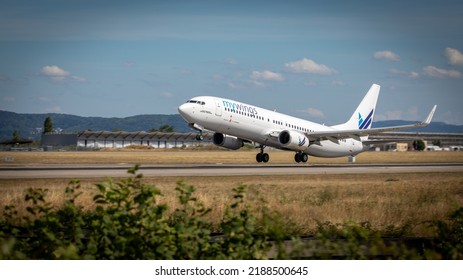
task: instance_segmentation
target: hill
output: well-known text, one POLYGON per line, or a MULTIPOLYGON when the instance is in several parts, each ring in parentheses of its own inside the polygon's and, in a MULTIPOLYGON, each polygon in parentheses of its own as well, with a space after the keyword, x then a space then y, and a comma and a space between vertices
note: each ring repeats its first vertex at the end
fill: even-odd
MULTIPOLYGON (((123 118, 84 117, 72 115, 51 113, 52 114, 21 114, 0 110, 0 141, 12 138, 13 130, 17 130, 23 138, 36 140, 40 139, 41 131, 45 120, 49 115, 52 119, 53 127, 63 132, 74 133, 85 130, 126 131, 132 132, 139 131, 147 131, 153 128, 158 128, 163 125, 169 125, 173 126, 175 131, 180 132, 189 132, 191 131, 180 115, 176 114, 170 115, 159 115, 155 114, 145 115, 140 115, 123 118)), ((433 122, 427 127, 409 131, 424 132, 449 133, 463 133, 463 126, 450 125, 440 122, 433 122)), ((408 121, 402 121, 382 121, 374 122, 373 126, 378 127, 410 124, 415 122, 408 121)))
MULTIPOLYGON (((432 121, 428 126, 409 130, 403 130, 409 132, 425 132, 446 133, 463 133, 463 125, 452 125, 441 122, 436 122, 432 121)), ((412 124, 420 122, 421 121, 413 121, 393 120, 387 121, 381 121, 373 122, 373 127, 379 127, 396 126, 412 124)))
POLYGON ((163 125, 167 124, 173 126, 175 131, 180 132, 188 132, 189 128, 180 115, 140 115, 123 118, 84 117, 65 114, 21 114, 4 111, 0 111, 0 141, 11 138, 14 130, 18 131, 22 137, 36 140, 40 138, 45 119, 50 116, 52 120, 54 129, 68 133, 74 133, 85 130, 126 131, 132 132, 137 131, 147 131, 153 128, 158 128, 163 125))

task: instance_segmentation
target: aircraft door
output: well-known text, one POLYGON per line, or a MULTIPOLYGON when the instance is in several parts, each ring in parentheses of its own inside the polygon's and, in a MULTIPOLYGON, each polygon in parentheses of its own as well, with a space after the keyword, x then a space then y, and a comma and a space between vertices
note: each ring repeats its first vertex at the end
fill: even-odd
POLYGON ((222 109, 220 101, 221 100, 215 99, 215 112, 216 116, 222 116, 222 109))

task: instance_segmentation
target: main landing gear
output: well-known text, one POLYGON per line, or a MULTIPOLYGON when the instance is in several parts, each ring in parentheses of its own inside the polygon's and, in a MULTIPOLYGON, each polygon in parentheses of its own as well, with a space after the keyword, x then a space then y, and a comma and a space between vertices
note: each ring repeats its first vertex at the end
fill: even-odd
POLYGON ((266 146, 260 145, 260 154, 259 152, 256 156, 256 161, 260 163, 262 162, 267 163, 269 160, 269 155, 266 153, 264 153, 264 147, 266 146))
MULTIPOLYGON (((266 152, 265 154, 264 151, 265 146, 264 145, 260 145, 259 148, 260 148, 260 152, 256 154, 256 161, 259 163, 264 162, 262 163, 267 163, 269 160, 269 156, 266 152)), ((295 154, 295 161, 298 163, 302 162, 305 163, 308 161, 308 154, 304 152, 300 151, 295 154)))
POLYGON ((302 152, 297 152, 295 155, 295 161, 298 163, 302 162, 304 163, 308 161, 308 155, 306 153, 302 152))

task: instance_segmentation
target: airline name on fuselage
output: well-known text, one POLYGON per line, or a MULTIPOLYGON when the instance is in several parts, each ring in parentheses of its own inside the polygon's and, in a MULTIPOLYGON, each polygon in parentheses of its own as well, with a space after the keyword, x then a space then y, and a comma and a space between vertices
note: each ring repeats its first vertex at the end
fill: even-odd
POLYGON ((224 108, 225 107, 234 110, 243 111, 252 114, 257 115, 258 113, 255 107, 249 106, 242 104, 224 100, 222 100, 224 108))

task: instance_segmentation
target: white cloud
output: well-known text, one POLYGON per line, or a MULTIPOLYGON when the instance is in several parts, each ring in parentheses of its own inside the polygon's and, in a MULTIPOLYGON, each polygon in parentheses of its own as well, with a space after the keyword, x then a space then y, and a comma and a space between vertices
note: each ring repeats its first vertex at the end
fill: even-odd
POLYGON ((80 77, 71 75, 71 73, 70 72, 63 69, 58 66, 54 65, 50 66, 45 66, 41 68, 40 74, 48 78, 52 81, 58 82, 71 81, 83 82, 87 79, 80 77))
POLYGON ((282 74, 266 70, 261 72, 257 71, 253 71, 250 77, 253 80, 258 80, 277 81, 282 81, 284 80, 284 76, 283 78, 282 74))
POLYGON ((62 113, 62 108, 59 106, 53 106, 55 107, 47 108, 44 110, 42 111, 45 113, 62 113))
POLYGON ((463 125, 463 113, 461 112, 454 112, 448 111, 444 113, 442 113, 440 114, 443 121, 448 124, 461 125, 463 125))
POLYGON ((386 50, 384 51, 378 51, 374 53, 373 57, 376 59, 382 59, 392 61, 400 61, 400 56, 396 54, 391 51, 386 50))
POLYGON ((252 80, 251 83, 253 86, 258 87, 265 87, 265 84, 263 82, 256 80, 252 80))
POLYGON ((15 98, 11 96, 4 96, 2 100, 6 102, 14 102, 15 100, 15 98))
POLYGON ((420 77, 420 74, 416 72, 413 71, 411 72, 404 71, 393 68, 389 69, 389 72, 395 75, 396 75, 413 79, 416 79, 420 77))
POLYGON ((7 76, 0 74, 0 82, 10 82, 13 80, 7 76))
POLYGON ((59 79, 63 79, 71 75, 70 74, 68 71, 66 71, 55 65, 52 66, 44 66, 41 70, 41 74, 49 77, 59 79))
POLYGON ((338 80, 334 80, 333 82, 332 80, 332 84, 336 86, 344 86, 345 84, 345 82, 338 80))
POLYGON ((302 111, 312 117, 324 118, 325 117, 324 113, 320 110, 315 108, 308 108, 302 111))
POLYGON ((179 73, 183 75, 189 75, 193 73, 192 69, 185 67, 175 67, 175 70, 179 73))
POLYGON ((409 120, 420 120, 419 111, 418 113, 418 108, 415 106, 411 106, 407 111, 406 116, 405 118, 409 120))
POLYGON ((375 115, 375 121, 395 120, 402 120, 402 112, 400 111, 387 111, 386 113, 382 114, 375 115))
POLYGON ((399 111, 400 110, 392 111, 388 111, 383 114, 381 114, 375 115, 375 121, 399 120, 414 121, 419 121, 424 117, 420 115, 418 107, 414 106, 410 106, 407 110, 399 111))
POLYGON ((226 64, 233 65, 237 65, 238 63, 238 61, 234 59, 227 59, 226 62, 226 64))
POLYGON ((400 111, 390 111, 386 112, 386 119, 389 120, 401 120, 402 118, 402 112, 400 111))
POLYGON ((240 86, 233 82, 230 82, 226 85, 231 89, 241 89, 241 86, 240 86))
POLYGON ((81 77, 75 76, 71 76, 71 79, 78 82, 85 82, 86 80, 86 79, 81 77))
POLYGON ((132 61, 127 61, 123 63, 123 67, 130 68, 136 67, 137 65, 137 63, 132 61))
POLYGON ((301 60, 288 63, 285 64, 285 67, 288 71, 296 73, 308 73, 315 74, 330 75, 336 73, 336 70, 329 67, 323 64, 319 64, 312 60, 310 59, 304 58, 301 60))
POLYGON ((416 72, 413 71, 409 73, 408 77, 411 78, 415 79, 420 77, 420 74, 416 72))
POLYGON ((450 48, 446 48, 444 52, 444 53, 448 60, 448 63, 452 65, 458 65, 463 66, 463 54, 459 51, 456 49, 450 48))
POLYGON ((170 98, 174 97, 174 94, 170 92, 166 91, 164 92, 163 93, 162 91, 161 96, 166 98, 170 98))
POLYGON ((213 80, 218 80, 216 81, 222 80, 225 78, 220 74, 214 74, 211 76, 213 80))
POLYGON ((304 82, 304 85, 309 87, 316 86, 317 84, 316 82, 311 80, 308 80, 304 82))
POLYGON ((424 73, 429 76, 439 78, 463 78, 463 76, 461 72, 453 70, 449 70, 438 68, 434 66, 427 66, 423 68, 424 73))

